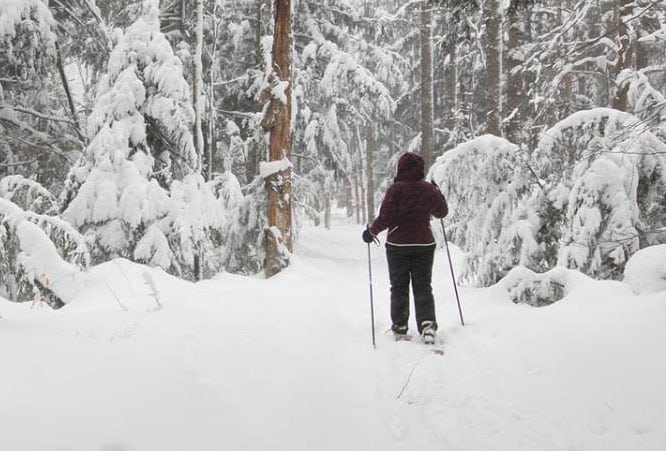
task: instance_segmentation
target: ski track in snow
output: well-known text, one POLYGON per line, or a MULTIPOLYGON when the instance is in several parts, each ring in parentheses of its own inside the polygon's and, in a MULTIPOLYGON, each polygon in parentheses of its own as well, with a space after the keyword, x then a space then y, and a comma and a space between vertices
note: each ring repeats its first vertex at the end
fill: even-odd
POLYGON ((150 270, 160 292, 161 309, 150 296, 142 277, 144 267, 120 260, 92 268, 80 299, 56 312, 0 301, 0 449, 16 451, 321 450, 566 450, 665 450, 666 396, 662 388, 666 367, 657 349, 666 337, 663 320, 666 309, 666 294, 634 297, 623 283, 611 282, 596 283, 554 305, 538 309, 512 303, 501 289, 460 288, 467 327, 460 326, 445 251, 437 251, 433 284, 445 355, 435 355, 418 342, 394 342, 389 332, 388 280, 383 247, 371 246, 377 347, 371 347, 367 248, 360 240, 361 227, 345 225, 330 230, 308 229, 302 231, 292 266, 271 280, 222 274, 213 280, 192 284, 174 279, 157 270, 150 270), (116 295, 128 310, 121 310, 116 295))

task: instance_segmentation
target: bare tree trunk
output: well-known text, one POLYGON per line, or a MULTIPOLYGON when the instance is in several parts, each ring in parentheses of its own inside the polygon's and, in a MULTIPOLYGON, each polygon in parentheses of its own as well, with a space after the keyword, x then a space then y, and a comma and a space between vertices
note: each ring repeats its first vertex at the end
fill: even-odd
POLYGON ((486 122, 487 132, 500 137, 502 133, 501 126, 501 82, 500 78, 501 70, 501 51, 500 46, 501 32, 501 23, 499 11, 499 0, 485 0, 483 10, 483 16, 485 25, 484 46, 485 59, 486 63, 485 78, 485 96, 486 122))
MULTIPOLYGON (((622 20, 631 13, 631 9, 634 3, 633 0, 615 0, 614 9, 614 22, 617 32, 616 39, 618 48, 617 57, 617 62, 614 68, 613 74, 616 79, 622 70, 634 67, 634 50, 635 46, 631 34, 632 32, 627 25, 622 20)), ((627 112, 630 110, 628 98, 628 91, 629 85, 625 83, 617 88, 611 104, 612 108, 627 112)))
POLYGON ((324 201, 324 226, 327 230, 331 228, 331 198, 327 196, 324 201))
MULTIPOLYGON (((270 124, 270 146, 269 161, 289 160, 291 153, 292 139, 290 127, 292 104, 292 29, 291 0, 275 0, 274 7, 275 23, 272 53, 273 59, 273 83, 287 83, 282 98, 271 98, 267 114, 270 124)), ((265 273, 268 278, 281 271, 288 263, 288 254, 293 250, 292 231, 292 196, 291 167, 286 167, 266 177, 265 183, 268 200, 268 227, 266 231, 266 256, 265 273)))
POLYGON ((202 161, 204 153, 204 147, 202 127, 202 117, 203 113, 202 94, 203 87, 202 64, 203 36, 203 0, 197 0, 196 9, 196 29, 195 27, 196 42, 194 60, 193 95, 193 104, 195 112, 195 121, 193 133, 194 143, 197 156, 197 167, 194 169, 198 172, 202 172, 202 161))
POLYGON ((366 182, 367 186, 366 191, 366 196, 367 214, 368 222, 372 222, 374 219, 375 210, 374 199, 374 179, 373 174, 375 142, 374 129, 373 124, 368 124, 366 132, 366 182))
POLYGON ((432 65, 432 49, 431 45, 432 37, 432 15, 430 9, 430 5, 423 3, 421 7, 420 16, 421 21, 420 26, 421 46, 421 151, 421 155, 424 160, 426 169, 430 167, 434 161, 433 150, 433 88, 432 65))
POLYGON ((523 73, 520 68, 524 61, 524 56, 522 51, 522 47, 525 42, 525 24, 522 19, 521 15, 517 8, 513 8, 508 16, 509 20, 506 66, 507 89, 506 102, 506 111, 505 115, 508 119, 505 128, 504 134, 509 141, 516 144, 520 144, 524 142, 525 138, 523 134, 523 116, 525 99, 523 73))
POLYGON ((206 172, 208 181, 213 178, 213 165, 214 153, 217 151, 216 128, 215 89, 214 84, 216 80, 216 74, 217 60, 216 62, 217 50, 218 29, 219 23, 217 15, 217 2, 213 8, 214 21, 212 43, 212 61, 210 65, 209 98, 209 109, 208 128, 207 132, 208 138, 208 150, 207 157, 208 163, 206 172))
POLYGON ((354 188, 355 210, 355 216, 357 225, 362 223, 361 216, 361 195, 359 190, 360 182, 358 172, 355 171, 354 176, 354 188))
POLYGON ((55 46, 56 56, 56 64, 67 99, 71 114, 75 125, 75 129, 80 139, 83 141, 84 137, 80 129, 79 118, 78 113, 75 106, 69 83, 67 79, 61 54, 59 46, 56 40, 55 46))
POLYGON ((646 14, 639 18, 639 24, 634 27, 637 34, 635 38, 635 65, 636 69, 642 69, 648 67, 650 64, 650 48, 654 45, 648 37, 661 28, 660 20, 658 15, 646 14))
POLYGON ((255 58, 257 67, 261 67, 263 60, 263 54, 261 45, 262 29, 261 25, 263 24, 262 12, 264 5, 264 1, 258 1, 257 4, 256 17, 255 40, 255 58))
POLYGON ((448 64, 447 64, 444 72, 445 76, 444 85, 445 89, 444 98, 444 111, 446 116, 445 123, 448 130, 453 134, 456 127, 456 100, 457 72, 456 61, 457 55, 456 51, 457 37, 457 31, 455 26, 452 22, 454 18, 449 18, 448 20, 452 29, 448 31, 446 47, 448 64))

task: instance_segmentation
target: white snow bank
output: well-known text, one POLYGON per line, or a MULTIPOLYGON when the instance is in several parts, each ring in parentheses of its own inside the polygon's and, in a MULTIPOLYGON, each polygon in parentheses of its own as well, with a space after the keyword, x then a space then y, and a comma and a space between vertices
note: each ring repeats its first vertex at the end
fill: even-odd
POLYGON ((160 307, 162 294, 170 292, 175 286, 184 292, 191 283, 170 275, 160 268, 153 268, 121 258, 118 258, 93 267, 81 276, 81 288, 75 298, 65 307, 66 311, 95 312, 114 312, 138 310, 143 311, 150 311, 160 307))
POLYGON ((547 305, 560 300, 571 292, 573 288, 584 282, 593 280, 578 271, 559 266, 540 274, 533 271, 523 266, 519 266, 512 269, 497 285, 506 290, 514 303, 525 303, 535 306, 547 305))
POLYGON ((649 294, 666 291, 666 244, 661 244, 641 249, 632 256, 627 263, 624 272, 624 281, 630 285, 633 291, 637 294, 649 294))
POLYGON ((657 345, 666 341, 666 303, 658 296, 634 296, 627 284, 581 279, 575 272, 558 270, 571 292, 564 301, 539 309, 513 305, 500 287, 481 289, 459 287, 467 327, 460 326, 445 250, 438 248, 433 269, 433 287, 441 336, 446 337, 444 356, 431 353, 416 341, 395 343, 390 336, 390 292, 384 249, 372 246, 370 259, 360 236, 362 225, 304 229, 295 248, 295 264, 272 279, 225 274, 192 285, 146 267, 121 259, 91 268, 84 294, 58 311, 0 303, 0 351, 2 370, 0 397, 0 449, 15 451, 69 450, 250 451, 426 450, 563 451, 662 451, 666 442, 666 391, 662 390, 666 367, 657 345), (371 346, 367 264, 372 263, 377 347, 371 346), (158 308, 143 277, 148 270, 163 306, 158 308), (120 309, 108 286, 127 308, 120 309))

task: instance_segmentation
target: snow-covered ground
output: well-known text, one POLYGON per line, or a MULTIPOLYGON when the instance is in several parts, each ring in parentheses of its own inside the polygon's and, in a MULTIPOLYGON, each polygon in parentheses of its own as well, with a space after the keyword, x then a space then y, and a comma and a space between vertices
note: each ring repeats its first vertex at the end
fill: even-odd
POLYGON ((341 450, 600 450, 666 450, 666 361, 662 347, 666 340, 666 292, 636 297, 626 283, 592 281, 577 286, 572 294, 554 305, 537 309, 511 303, 502 288, 460 289, 467 327, 460 326, 444 250, 437 251, 434 284, 441 333, 446 343, 443 357, 429 352, 419 343, 393 342, 389 334, 387 274, 383 248, 371 248, 377 328, 377 349, 371 348, 367 249, 360 239, 361 227, 345 225, 330 230, 308 229, 301 234, 293 266, 272 280, 226 275, 194 285, 126 261, 114 261, 92 269, 77 300, 58 311, 0 301, 0 450, 70 451, 341 450), (151 294, 144 272, 157 287, 161 308, 151 294))

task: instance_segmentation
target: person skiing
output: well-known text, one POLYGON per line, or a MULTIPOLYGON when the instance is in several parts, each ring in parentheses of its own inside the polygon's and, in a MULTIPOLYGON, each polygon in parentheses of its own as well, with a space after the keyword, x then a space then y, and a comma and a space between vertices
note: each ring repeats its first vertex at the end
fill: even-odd
POLYGON ((388 228, 385 246, 391 287, 390 292, 392 330, 396 339, 407 338, 409 315, 409 287, 411 282, 414 300, 417 329, 424 343, 433 344, 436 339, 437 324, 431 284, 433 262, 436 244, 430 226, 430 217, 444 218, 448 213, 448 206, 445 198, 435 183, 425 182, 424 161, 418 154, 406 153, 400 157, 394 182, 387 190, 381 205, 379 215, 362 233, 363 242, 370 243, 377 240, 376 236, 388 228))

